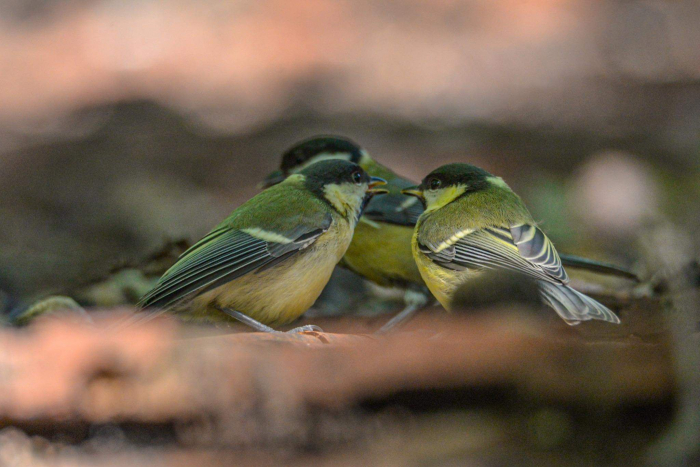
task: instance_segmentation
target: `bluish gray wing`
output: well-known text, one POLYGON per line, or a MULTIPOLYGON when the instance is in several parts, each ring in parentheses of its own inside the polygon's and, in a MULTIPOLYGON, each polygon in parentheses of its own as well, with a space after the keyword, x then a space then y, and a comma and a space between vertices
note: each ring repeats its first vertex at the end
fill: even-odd
POLYGON ((453 237, 455 240, 439 247, 420 245, 421 250, 436 263, 444 267, 452 269, 493 269, 502 268, 522 273, 536 279, 562 284, 568 282, 568 278, 562 266, 556 251, 549 241, 538 228, 530 240, 518 234, 520 245, 516 243, 515 237, 508 228, 491 227, 477 230, 462 234, 458 233, 453 237), (543 250, 544 254, 538 253, 539 249, 543 250))
POLYGON ((316 229, 300 226, 283 235, 254 229, 237 230, 222 228, 214 231, 183 254, 175 265, 163 275, 152 291, 142 298, 139 305, 145 308, 165 308, 187 297, 203 293, 249 273, 268 269, 293 256, 311 245, 325 232, 330 228, 332 219, 329 213, 322 226, 316 229))
POLYGON ((539 280, 538 284, 541 291, 541 295, 545 302, 551 306, 567 324, 576 325, 582 321, 593 320, 600 320, 618 324, 620 323, 620 319, 607 307, 593 299, 575 290, 568 285, 558 284, 539 280))
POLYGON ((568 282, 568 277, 564 269, 560 258, 553 244, 544 233, 538 227, 528 224, 520 224, 518 225, 512 225, 509 230, 513 241, 519 251, 521 256, 542 269, 553 278, 562 282, 568 282))
POLYGON ((568 278, 554 247, 541 230, 533 226, 520 226, 505 228, 487 228, 474 231, 467 231, 455 234, 450 240, 437 246, 421 245, 421 250, 436 263, 447 268, 461 270, 468 269, 505 269, 522 273, 537 280, 543 298, 569 325, 593 319, 619 323, 619 319, 611 310, 589 297, 567 286, 568 278))

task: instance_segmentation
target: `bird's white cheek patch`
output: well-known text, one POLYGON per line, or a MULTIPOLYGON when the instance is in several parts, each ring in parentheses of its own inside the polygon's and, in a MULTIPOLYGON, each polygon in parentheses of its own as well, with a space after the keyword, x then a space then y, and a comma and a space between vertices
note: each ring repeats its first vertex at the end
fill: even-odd
POLYGON ((286 182, 291 183, 304 184, 306 179, 306 177, 302 174, 293 174, 286 178, 286 182))
POLYGON ((346 212, 348 207, 345 201, 345 194, 340 185, 334 184, 329 184, 324 187, 324 195, 329 202, 339 211, 342 213, 346 212))
POLYGON ((247 228, 245 229, 241 229, 241 231, 261 240, 269 242, 284 244, 288 244, 293 242, 294 240, 277 233, 258 228, 247 228))
POLYGON ((346 217, 350 217, 350 215, 359 213, 366 186, 359 186, 348 184, 329 184, 324 187, 324 196, 339 212, 343 213, 346 217))
POLYGON ((427 206, 426 212, 434 211, 441 208, 448 204, 464 193, 467 187, 463 185, 456 185, 445 188, 433 193, 429 191, 424 194, 427 206))
POLYGON ((494 177, 488 177, 488 181, 493 185, 510 190, 510 188, 502 178, 500 177, 492 176, 494 177))

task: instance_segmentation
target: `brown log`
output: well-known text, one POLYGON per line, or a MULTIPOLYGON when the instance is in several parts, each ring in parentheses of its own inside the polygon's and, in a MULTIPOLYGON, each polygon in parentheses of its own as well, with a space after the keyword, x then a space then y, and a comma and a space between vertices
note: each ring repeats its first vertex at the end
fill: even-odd
POLYGON ((289 334, 242 333, 189 338, 177 333, 186 329, 165 318, 115 331, 108 320, 92 326, 57 320, 36 323, 26 331, 3 331, 0 338, 0 417, 6 420, 71 419, 90 422, 115 420, 164 421, 198 413, 240 409, 271 398, 284 399, 289 406, 299 409, 311 405, 331 408, 346 407, 368 398, 385 397, 402 390, 500 385, 513 385, 538 397, 563 401, 577 401, 607 405, 668 397, 675 386, 666 344, 635 341, 595 341, 560 334, 522 320, 498 318, 423 320, 432 335, 404 332, 381 339, 369 336, 319 333, 289 334))

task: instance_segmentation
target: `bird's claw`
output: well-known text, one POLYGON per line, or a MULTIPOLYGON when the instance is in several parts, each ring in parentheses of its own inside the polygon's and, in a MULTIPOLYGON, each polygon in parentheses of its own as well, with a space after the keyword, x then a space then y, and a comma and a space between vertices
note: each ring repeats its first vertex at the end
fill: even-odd
POLYGON ((290 330, 285 332, 287 333, 296 334, 300 334, 306 332, 324 332, 319 326, 315 325, 305 325, 290 330))

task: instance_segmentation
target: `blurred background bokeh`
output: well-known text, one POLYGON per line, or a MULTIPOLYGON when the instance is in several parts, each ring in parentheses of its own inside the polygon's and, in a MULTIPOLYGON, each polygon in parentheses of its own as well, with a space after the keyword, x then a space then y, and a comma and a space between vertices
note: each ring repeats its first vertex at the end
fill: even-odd
POLYGON ((257 190, 256 183, 277 166, 282 151, 296 141, 318 133, 339 133, 360 142, 377 160, 416 180, 443 163, 464 160, 503 176, 523 198, 561 251, 633 265, 638 255, 636 240, 649 222, 666 217, 692 234, 700 227, 700 4, 697 0, 600 1, 572 0, 452 0, 391 2, 316 0, 5 0, 0 3, 0 287, 11 302, 99 277, 117 264, 137 261, 172 240, 198 238, 257 190))

